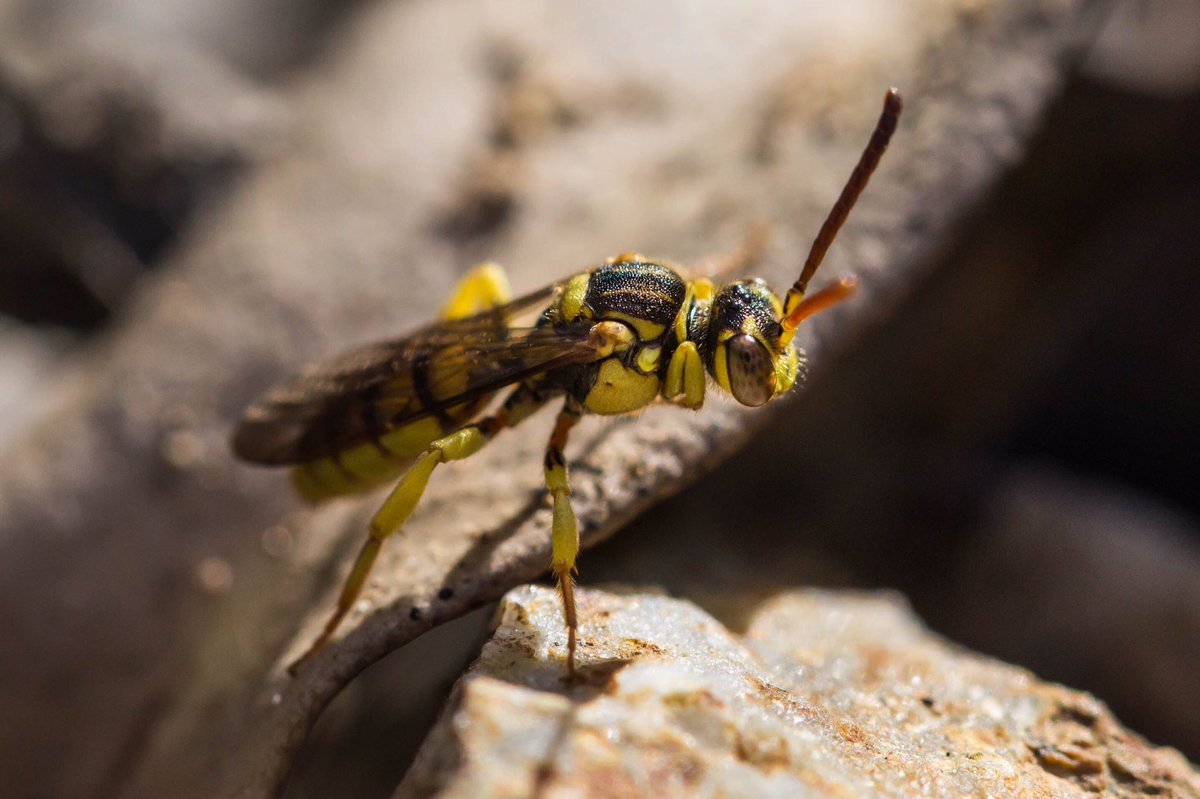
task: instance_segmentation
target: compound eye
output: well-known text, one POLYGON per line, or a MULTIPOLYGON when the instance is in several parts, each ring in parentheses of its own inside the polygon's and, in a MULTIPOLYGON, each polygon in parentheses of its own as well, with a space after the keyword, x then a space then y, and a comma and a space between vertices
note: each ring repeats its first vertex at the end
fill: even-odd
POLYGON ((730 338, 726 344, 727 351, 726 364, 731 392, 736 400, 744 405, 753 407, 765 404, 775 394, 776 382, 775 366, 770 354, 764 345, 752 336, 747 334, 740 334, 730 338))

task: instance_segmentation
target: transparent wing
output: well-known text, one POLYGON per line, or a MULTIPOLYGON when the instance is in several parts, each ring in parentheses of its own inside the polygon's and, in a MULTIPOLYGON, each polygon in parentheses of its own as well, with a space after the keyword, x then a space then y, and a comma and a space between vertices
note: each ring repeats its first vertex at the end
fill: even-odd
POLYGON ((501 388, 555 368, 596 360, 596 349, 588 343, 589 325, 569 328, 509 327, 508 320, 535 305, 544 305, 557 288, 553 286, 467 318, 436 322, 400 339, 368 345, 310 367, 295 378, 274 388, 246 412, 231 441, 236 454, 244 460, 271 465, 293 464, 334 456, 352 447, 376 440, 394 428, 427 416, 441 416, 451 410, 482 399, 501 388))

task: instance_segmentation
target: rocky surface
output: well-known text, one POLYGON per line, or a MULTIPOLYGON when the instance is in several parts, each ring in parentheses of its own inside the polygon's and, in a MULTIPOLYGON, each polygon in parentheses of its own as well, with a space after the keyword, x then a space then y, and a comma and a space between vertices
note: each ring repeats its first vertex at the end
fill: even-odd
POLYGON ((1058 797, 1081 796, 1200 796, 1200 775, 1176 750, 1155 747, 1122 727, 1102 703, 1090 695, 1040 681, 1027 671, 964 651, 930 633, 896 595, 809 591, 780 594, 758 609, 744 635, 734 634, 689 603, 655 595, 582 591, 582 680, 571 687, 563 682, 563 638, 557 594, 549 588, 523 587, 508 594, 500 607, 498 628, 479 660, 463 679, 397 795, 401 797, 617 796, 1058 797))

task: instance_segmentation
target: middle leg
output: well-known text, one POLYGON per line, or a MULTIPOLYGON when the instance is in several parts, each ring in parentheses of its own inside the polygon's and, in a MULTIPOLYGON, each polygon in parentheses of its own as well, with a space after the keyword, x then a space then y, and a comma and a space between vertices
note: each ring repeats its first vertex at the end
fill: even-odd
POLYGON ((574 679, 577 624, 573 577, 579 546, 578 526, 570 501, 570 489, 566 464, 563 452, 571 430, 582 416, 583 410, 577 401, 568 397, 559 413, 546 449, 544 465, 545 484, 553 499, 552 544, 552 570, 557 580, 563 601, 564 621, 568 631, 567 664, 568 679, 574 679))

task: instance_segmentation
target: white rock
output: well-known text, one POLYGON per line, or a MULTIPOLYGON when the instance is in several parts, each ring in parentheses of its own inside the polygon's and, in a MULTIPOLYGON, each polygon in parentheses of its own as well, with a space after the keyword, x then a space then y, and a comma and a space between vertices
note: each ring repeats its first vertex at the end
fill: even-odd
POLYGON ((551 589, 527 586, 511 592, 501 605, 498 629, 469 673, 461 680, 443 717, 427 741, 397 795, 459 797, 725 796, 738 797, 894 797, 1159 795, 1200 796, 1200 777, 1177 752, 1151 747, 1119 726, 1100 702, 1087 695, 1039 682, 1025 671, 956 649, 928 633, 895 596, 813 592, 780 595, 760 610, 742 639, 691 604, 661 596, 580 591, 580 681, 569 686, 564 679, 564 636, 558 595, 551 589))

